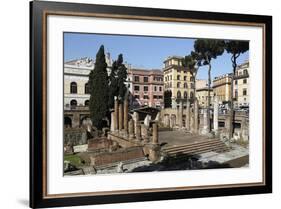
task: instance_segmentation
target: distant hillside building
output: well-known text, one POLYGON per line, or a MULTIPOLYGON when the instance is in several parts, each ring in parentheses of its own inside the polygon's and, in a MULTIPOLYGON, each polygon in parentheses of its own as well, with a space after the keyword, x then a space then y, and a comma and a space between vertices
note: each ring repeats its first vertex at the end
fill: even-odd
POLYGON ((182 58, 184 57, 176 56, 172 56, 167 58, 164 62, 164 66, 163 70, 164 76, 164 89, 167 90, 171 90, 172 92, 172 108, 177 108, 179 105, 179 101, 183 101, 184 104, 188 98, 193 99, 194 97, 194 78, 191 74, 189 69, 185 67, 182 66, 182 58))
POLYGON ((128 84, 129 90, 137 102, 138 102, 140 106, 159 107, 163 107, 163 95, 164 91, 163 86, 163 74, 161 70, 157 70, 137 69, 132 68, 128 70, 128 84))

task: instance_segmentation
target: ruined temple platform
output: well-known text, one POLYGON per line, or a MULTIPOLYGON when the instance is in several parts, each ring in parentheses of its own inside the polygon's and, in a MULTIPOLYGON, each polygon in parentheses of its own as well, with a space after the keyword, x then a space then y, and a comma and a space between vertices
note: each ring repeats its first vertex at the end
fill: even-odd
POLYGON ((165 146, 174 146, 192 143, 203 142, 211 139, 206 136, 192 134, 188 132, 179 130, 175 130, 173 131, 159 131, 159 143, 165 146))

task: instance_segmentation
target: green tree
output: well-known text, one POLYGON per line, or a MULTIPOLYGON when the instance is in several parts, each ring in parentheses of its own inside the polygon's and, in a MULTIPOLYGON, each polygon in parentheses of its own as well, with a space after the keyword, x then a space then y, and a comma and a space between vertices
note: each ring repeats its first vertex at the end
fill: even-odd
POLYGON ((125 84, 127 77, 127 69, 125 65, 123 63, 123 55, 121 54, 119 54, 118 59, 113 62, 111 72, 109 76, 109 108, 113 108, 114 104, 114 97, 116 97, 120 100, 123 101, 126 96, 127 92, 127 88, 125 84))
POLYGON ((198 65, 201 66, 205 65, 208 66, 208 88, 207 111, 208 130, 210 133, 210 96, 211 78, 211 67, 212 69, 211 63, 212 59, 216 59, 218 55, 219 56, 222 55, 224 51, 224 45, 225 45, 224 41, 220 40, 204 39, 199 39, 195 41, 194 46, 194 50, 197 55, 198 65))
POLYGON ((115 96, 118 97, 118 93, 117 76, 117 72, 118 68, 117 61, 114 61, 112 65, 111 74, 110 72, 109 79, 109 100, 108 102, 109 108, 113 108, 114 104, 114 98, 115 96))
POLYGON ((193 88, 194 92, 194 96, 196 99, 196 78, 198 70, 198 65, 199 55, 193 51, 190 54, 190 55, 185 56, 182 61, 184 67, 188 68, 194 80, 194 84, 193 88))
POLYGON ((89 107, 90 111, 90 116, 92 120, 94 126, 96 126, 100 130, 103 126, 103 121, 106 116, 108 112, 108 83, 107 66, 105 58, 104 50, 104 46, 102 44, 97 54, 96 55, 95 65, 94 69, 90 72, 89 76, 90 96, 90 103, 89 107))
POLYGON ((229 112, 230 116, 229 131, 229 139, 231 139, 233 135, 234 130, 233 123, 234 119, 233 100, 233 95, 234 81, 236 73, 237 65, 237 60, 239 56, 249 50, 249 42, 247 41, 226 41, 225 44, 225 48, 227 52, 231 54, 232 68, 231 83, 230 102, 229 112))
POLYGON ((171 96, 172 98, 172 94, 171 90, 168 90, 164 91, 164 108, 171 108, 172 106, 172 101, 171 96))
POLYGON ((121 54, 119 54, 117 61, 117 68, 118 66, 117 75, 117 80, 118 98, 122 101, 124 101, 125 97, 128 96, 127 93, 127 88, 125 82, 126 84, 127 74, 127 69, 125 65, 123 63, 123 55, 121 54))

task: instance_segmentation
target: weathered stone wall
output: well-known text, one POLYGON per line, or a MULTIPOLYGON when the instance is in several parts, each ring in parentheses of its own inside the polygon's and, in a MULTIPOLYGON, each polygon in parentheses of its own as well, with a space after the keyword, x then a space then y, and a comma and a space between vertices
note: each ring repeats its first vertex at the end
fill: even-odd
POLYGON ((85 129, 81 128, 67 128, 65 129, 64 130, 64 144, 72 144, 73 146, 82 144, 86 144, 87 142, 87 133, 85 129))
POLYGON ((90 157, 91 161, 91 165, 96 166, 104 165, 119 162, 134 159, 140 158, 144 157, 143 149, 140 145, 140 147, 133 147, 125 149, 119 150, 115 152, 102 153, 96 156, 94 156, 90 157))

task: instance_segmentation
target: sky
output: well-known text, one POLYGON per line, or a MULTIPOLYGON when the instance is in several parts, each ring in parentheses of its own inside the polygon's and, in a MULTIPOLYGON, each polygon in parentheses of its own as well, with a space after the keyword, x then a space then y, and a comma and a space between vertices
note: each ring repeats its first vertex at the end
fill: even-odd
MULTIPOLYGON (((100 46, 104 44, 105 51, 110 53, 112 59, 117 59, 118 55, 122 52, 124 61, 136 68, 155 69, 163 69, 163 61, 169 56, 175 55, 178 56, 186 56, 192 51, 195 39, 187 38, 156 37, 146 36, 135 36, 119 35, 97 34, 74 33, 64 33, 64 62, 85 57, 95 58, 97 52, 100 46)), ((211 61, 212 67, 211 74, 212 78, 223 74, 232 72, 231 55, 224 51, 224 54, 211 61)), ((197 79, 208 79, 207 70, 207 66, 200 67, 197 75, 197 79)), ((249 51, 240 55, 236 63, 240 64, 249 59, 249 51)))

